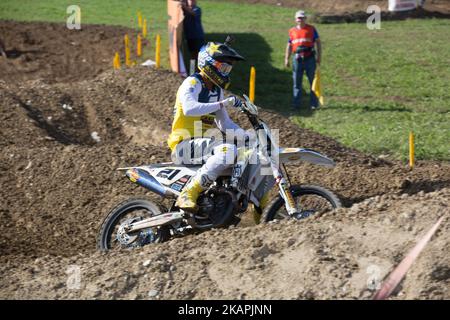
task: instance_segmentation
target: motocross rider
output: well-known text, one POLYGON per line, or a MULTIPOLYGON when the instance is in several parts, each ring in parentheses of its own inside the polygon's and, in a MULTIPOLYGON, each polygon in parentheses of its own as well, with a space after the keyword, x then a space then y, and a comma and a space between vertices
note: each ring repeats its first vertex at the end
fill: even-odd
POLYGON ((234 62, 245 59, 226 43, 209 42, 200 49, 198 56, 198 67, 200 71, 185 79, 178 89, 175 106, 175 115, 172 125, 172 131, 167 142, 172 152, 173 162, 187 164, 203 164, 196 174, 183 189, 175 204, 181 209, 193 212, 197 211, 198 207, 196 203, 200 193, 208 188, 224 171, 232 166, 236 157, 237 149, 234 143, 228 143, 229 139, 205 136, 205 132, 216 126, 223 133, 233 129, 235 136, 245 136, 245 131, 230 119, 226 107, 239 107, 243 104, 240 99, 234 96, 225 99, 223 91, 230 85, 230 72, 234 62))

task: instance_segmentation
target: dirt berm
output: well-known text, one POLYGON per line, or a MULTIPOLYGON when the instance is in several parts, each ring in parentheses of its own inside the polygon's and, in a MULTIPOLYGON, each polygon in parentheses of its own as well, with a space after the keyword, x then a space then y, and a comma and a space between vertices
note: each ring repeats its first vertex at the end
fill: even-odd
MULTIPOLYGON (((331 15, 342 15, 340 16, 348 15, 359 12, 366 12, 367 8, 372 5, 377 5, 385 13, 388 9, 388 0, 323 0, 319 1, 315 0, 231 0, 235 2, 242 2, 254 4, 260 3, 293 8, 299 10, 301 9, 306 10, 312 10, 317 13, 331 15)), ((426 16, 431 14, 446 14, 450 13, 450 2, 447 0, 426 0, 423 7, 422 16, 426 16)), ((412 15, 416 17, 421 17, 416 15, 412 15)))
POLYGON ((110 254, 92 253, 80 253, 71 257, 44 255, 24 264, 12 259, 0 266, 2 277, 0 291, 0 298, 35 299, 226 299, 370 299, 380 282, 414 244, 418 237, 423 235, 441 215, 447 213, 447 217, 440 229, 413 267, 394 295, 393 299, 450 299, 450 277, 448 200, 450 196, 449 188, 437 192, 395 196, 387 195, 370 198, 348 209, 343 209, 306 220, 213 231, 131 251, 110 254), (73 282, 74 274, 67 274, 76 267, 80 270, 80 286, 69 290, 67 285, 73 282))
MULTIPOLYGON (((95 243, 99 225, 110 207, 128 195, 146 195, 145 190, 137 187, 115 171, 117 167, 167 161, 170 155, 164 142, 170 129, 176 90, 183 79, 167 71, 137 67, 129 70, 111 71, 110 61, 99 62, 93 70, 100 70, 95 78, 87 72, 75 81, 56 81, 52 74, 32 74, 29 79, 18 71, 18 77, 0 77, 0 275, 0 298, 183 298, 367 298, 373 293, 367 285, 375 275, 380 280, 440 215, 447 214, 450 195, 450 163, 421 161, 411 172, 404 163, 372 157, 344 147, 332 139, 298 127, 282 116, 263 111, 261 116, 273 128, 279 128, 282 145, 309 147, 336 159, 337 166, 331 170, 304 164, 288 168, 296 182, 321 184, 339 194, 348 208, 304 221, 216 230, 139 250, 101 254, 96 252, 95 243), (66 287, 67 271, 71 264, 81 267, 81 288, 72 291, 66 287)), ((448 217, 406 278, 395 298, 450 298, 448 217)), ((42 37, 42 46, 48 50, 48 63, 55 65, 55 70, 64 70, 71 61, 60 60, 52 52, 53 47, 42 37)), ((232 117, 248 129, 249 123, 233 112, 232 117)), ((6 45, 7 51, 22 44, 13 42, 12 37, 6 45)), ((111 56, 116 48, 110 47, 99 55, 111 56)), ((0 73, 10 65, 14 60, 0 63, 0 73)), ((22 24, 31 31, 33 24, 22 24)))

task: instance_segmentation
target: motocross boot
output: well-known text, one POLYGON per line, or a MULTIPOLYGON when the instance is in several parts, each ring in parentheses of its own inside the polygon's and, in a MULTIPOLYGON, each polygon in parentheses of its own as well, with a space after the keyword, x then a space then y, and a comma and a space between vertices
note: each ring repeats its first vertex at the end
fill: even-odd
POLYGON ((205 190, 202 186, 198 177, 194 177, 182 191, 177 200, 176 204, 179 208, 187 211, 194 212, 198 211, 197 200, 201 192, 205 190))

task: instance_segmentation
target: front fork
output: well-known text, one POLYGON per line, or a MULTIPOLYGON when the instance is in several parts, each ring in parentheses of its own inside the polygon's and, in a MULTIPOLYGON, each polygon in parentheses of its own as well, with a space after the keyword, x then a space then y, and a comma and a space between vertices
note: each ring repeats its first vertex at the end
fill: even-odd
MULTIPOLYGON (((289 180, 287 180, 283 171, 279 169, 282 165, 287 176, 286 170, 283 164, 279 164, 270 156, 268 156, 272 173, 279 188, 280 194, 284 200, 286 209, 289 215, 292 216, 300 211, 294 199, 290 190, 291 185, 289 180)), ((238 154, 237 160, 232 172, 231 181, 231 185, 240 191, 238 187, 239 180, 242 174, 242 168, 246 168, 246 158, 239 156, 239 152, 238 154)))
POLYGON ((271 166, 274 177, 277 184, 279 188, 280 194, 284 200, 286 209, 289 215, 293 215, 299 212, 299 209, 290 190, 290 182, 286 180, 285 176, 279 168, 274 161, 271 161, 271 166))

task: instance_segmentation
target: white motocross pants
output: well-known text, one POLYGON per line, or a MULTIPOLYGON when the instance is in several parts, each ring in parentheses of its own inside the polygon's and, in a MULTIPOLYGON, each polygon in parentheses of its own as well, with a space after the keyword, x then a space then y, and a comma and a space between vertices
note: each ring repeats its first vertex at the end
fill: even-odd
POLYGON ((216 140, 212 138, 196 138, 194 139, 181 141, 176 147, 172 154, 172 159, 174 163, 181 164, 203 164, 203 165, 196 174, 200 179, 200 183, 203 188, 207 188, 210 184, 216 180, 218 176, 225 173, 230 168, 234 165, 237 152, 236 145, 216 140))

